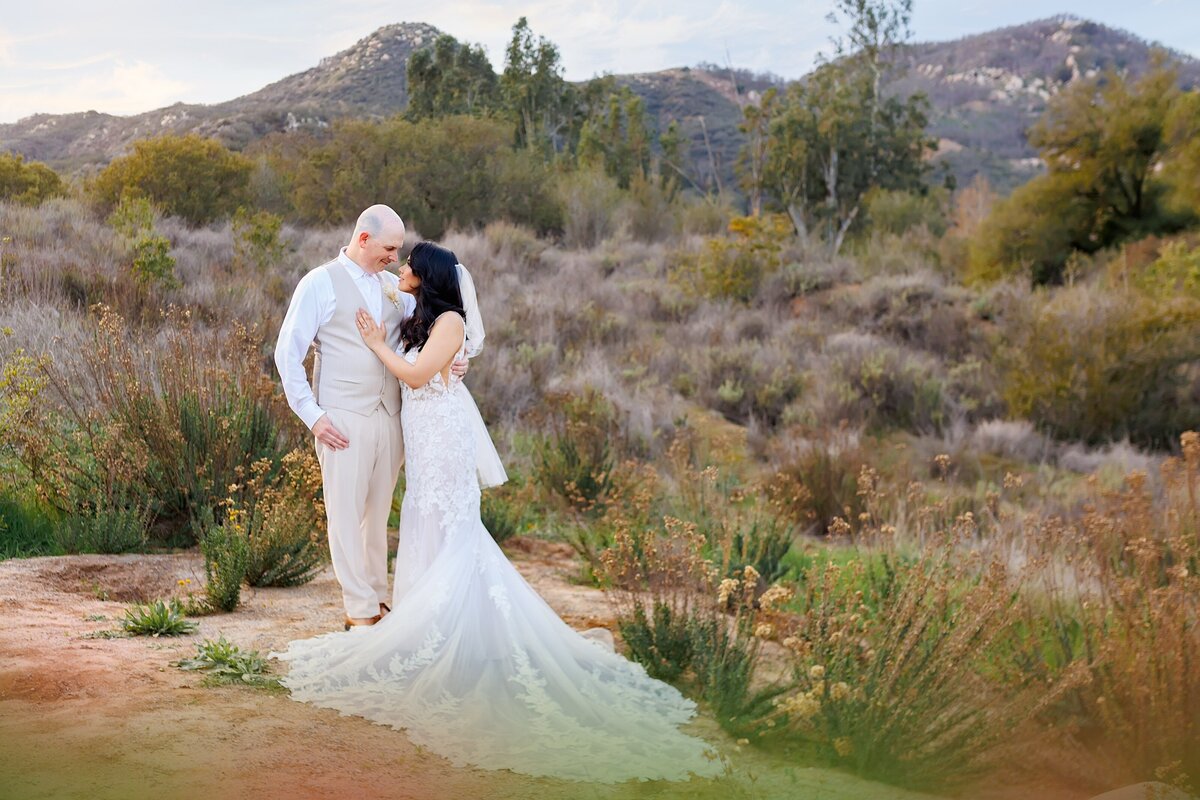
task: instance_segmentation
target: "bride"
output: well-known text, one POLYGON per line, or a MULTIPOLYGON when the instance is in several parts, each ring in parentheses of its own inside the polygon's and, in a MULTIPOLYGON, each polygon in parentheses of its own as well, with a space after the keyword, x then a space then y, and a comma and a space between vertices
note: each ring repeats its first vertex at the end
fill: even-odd
POLYGON ((643 668, 569 628, 507 560, 481 522, 474 438, 466 405, 457 398, 465 389, 449 367, 464 350, 464 314, 454 253, 428 242, 417 245, 400 272, 399 289, 415 296, 415 312, 402 324, 400 353, 386 347, 383 331, 364 310, 356 318, 363 340, 400 381, 403 397, 401 417, 406 453, 406 490, 402 505, 392 609, 377 625, 291 642, 279 657, 291 663, 284 682, 294 698, 406 730, 411 740, 456 764, 586 781, 608 782, 716 776, 723 768, 703 740, 682 733, 677 726, 693 717, 695 705, 671 686, 649 677, 643 668))

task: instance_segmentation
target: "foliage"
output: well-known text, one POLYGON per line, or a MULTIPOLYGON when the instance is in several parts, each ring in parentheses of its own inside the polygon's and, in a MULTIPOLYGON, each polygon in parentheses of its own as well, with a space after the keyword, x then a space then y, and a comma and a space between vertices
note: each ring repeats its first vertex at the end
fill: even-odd
POLYGON ((622 197, 615 180, 598 169, 582 168, 560 177, 556 184, 556 193, 564 213, 564 242, 571 246, 583 248, 595 247, 616 232, 617 213, 622 197))
POLYGON ((153 637, 183 635, 193 632, 197 627, 196 623, 186 619, 182 605, 176 600, 172 599, 169 603, 159 600, 145 604, 138 604, 127 608, 121 624, 124 631, 137 635, 148 635, 153 637))
POLYGON ((597 514, 602 512, 613 484, 613 471, 615 464, 611 443, 616 427, 616 411, 606 399, 592 388, 579 395, 563 394, 546 398, 546 433, 537 441, 534 477, 543 488, 560 498, 572 509, 580 513, 597 514))
POLYGON ((170 254, 171 244, 169 239, 149 233, 144 233, 133 242, 132 249, 133 256, 130 269, 136 282, 142 286, 159 286, 171 289, 179 284, 174 274, 175 260, 170 254))
POLYGON ((240 602, 240 591, 250 566, 250 545, 242 512, 232 511, 223 523, 206 527, 203 531, 200 540, 200 547, 205 561, 206 583, 205 587, 208 606, 214 609, 227 612, 233 611, 240 602))
MULTIPOLYGON (((606 106, 594 111, 586 117, 582 125, 577 148, 577 156, 581 165, 600 165, 607 175, 615 179, 620 189, 629 189, 635 179, 646 177, 650 170, 651 137, 647 128, 642 100, 627 85, 619 90, 609 89, 606 106)), ((603 86, 600 82, 594 81, 588 86, 603 86)))
POLYGON ((505 56, 505 66, 500 78, 500 87, 505 106, 515 125, 515 143, 518 147, 549 155, 562 150, 571 114, 570 88, 563 78, 559 50, 553 43, 541 36, 535 37, 523 15, 514 26, 505 56))
POLYGON ((22 155, 14 153, 0 153, 0 200, 7 200, 31 206, 39 205, 50 198, 67 195, 67 187, 55 171, 41 162, 26 162, 22 155))
POLYGON ((270 137, 262 146, 279 171, 290 174, 288 197, 300 221, 324 225, 344 223, 348 208, 363 208, 383 197, 405 197, 406 219, 425 236, 440 237, 451 227, 472 228, 500 218, 544 232, 562 228, 561 211, 551 194, 551 173, 538 155, 514 151, 508 146, 508 130, 502 121, 466 116, 451 116, 413 121, 398 116, 384 121, 345 120, 335 123, 328 137, 291 140, 270 137))
POLYGON ((1150 234, 1174 231, 1197 218, 1194 209, 1184 209, 1167 198, 1172 185, 1159 168, 1163 163, 1177 162, 1186 176, 1189 144, 1169 134, 1178 130, 1181 109, 1196 105, 1178 90, 1176 73, 1161 56, 1149 71, 1134 82, 1113 70, 1075 83, 1053 99, 1029 137, 1048 167, 1048 172, 1017 189, 1009 199, 999 203, 972 241, 968 276, 978 280, 992 280, 1009 275, 1025 275, 1037 284, 1062 282, 1069 257, 1075 252, 1089 253, 1150 234))
POLYGON ((644 666, 651 677, 670 682, 676 682, 690 666, 694 652, 691 619, 673 616, 671 607, 660 600, 654 600, 650 617, 640 599, 634 599, 632 617, 618 621, 618 631, 629 650, 631 659, 644 666))
POLYGON ((499 82, 482 46, 459 43, 453 36, 441 35, 433 42, 432 47, 415 50, 407 62, 408 102, 406 113, 412 119, 459 114, 478 115, 494 111, 498 108, 500 99, 499 82))
POLYGON ((133 142, 133 152, 115 159, 90 182, 88 190, 98 205, 106 211, 113 209, 125 194, 147 199, 165 214, 179 217, 196 226, 227 217, 245 203, 253 164, 247 157, 230 151, 218 142, 195 134, 183 136, 169 135, 133 142))
POLYGON ((232 217, 232 230, 234 238, 234 261, 233 265, 235 269, 249 269, 261 274, 280 266, 286 250, 286 246, 280 237, 282 226, 282 218, 267 211, 250 212, 241 206, 232 217))
POLYGON ((188 659, 182 659, 174 665, 183 670, 205 672, 205 685, 215 685, 235 683, 247 684, 262 688, 279 688, 279 679, 270 675, 267 661, 255 650, 244 651, 221 636, 215 641, 208 639, 198 644, 196 655, 188 659))
POLYGON ((747 112, 744 127, 751 134, 741 162, 744 182, 751 188, 751 197, 768 196, 775 207, 786 212, 801 239, 817 232, 836 254, 862 210, 864 198, 872 188, 921 191, 926 166, 923 155, 933 144, 924 133, 929 105, 923 96, 887 97, 881 92, 882 75, 891 69, 890 54, 908 35, 909 2, 855 0, 838 6, 850 25, 847 45, 840 46, 842 59, 821 65, 802 82, 791 83, 782 97, 768 91, 760 108, 747 112))
POLYGON ((31 498, 24 497, 12 488, 6 486, 0 493, 0 560, 46 555, 58 555, 62 552, 55 534, 57 522, 42 504, 31 498))
POLYGON ((948 541, 924 551, 914 562, 896 564, 890 577, 872 573, 865 559, 842 565, 827 562, 810 575, 798 604, 802 612, 783 623, 779 635, 795 660, 794 688, 776 703, 777 721, 791 732, 818 745, 832 762, 851 767, 856 773, 907 786, 929 789, 959 786, 996 768, 1011 755, 1012 742, 1030 734, 1029 721, 1083 678, 1078 670, 1049 690, 1027 675, 1001 672, 991 656, 1016 629, 1015 600, 1003 568, 995 561, 979 572, 953 556, 948 541))
POLYGON ((766 494, 772 506, 781 516, 807 528, 810 533, 825 534, 836 519, 856 519, 864 508, 859 493, 858 476, 866 457, 852 437, 827 434, 823 440, 819 438, 800 447, 765 483, 766 494))
POLYGON ((701 253, 693 258, 690 254, 684 256, 685 261, 677 266, 672 273, 672 279, 697 295, 717 299, 731 299, 747 302, 754 298, 764 277, 779 267, 781 251, 789 228, 786 218, 780 215, 767 215, 758 217, 737 217, 730 221, 728 231, 732 236, 708 239, 701 253))
POLYGON ((1113 491, 1093 490, 1091 510, 1076 521, 1048 518, 1037 526, 1033 540, 1041 544, 1036 553, 1062 552, 1069 569, 1062 576, 1045 575, 1040 587, 1051 602, 1031 605, 1030 614, 1045 620, 1052 636, 1028 649, 1053 677, 1065 662, 1085 664, 1091 680, 1058 705, 1057 724, 1073 734, 1084 769, 1114 785, 1154 779, 1162 769, 1173 770, 1195 779, 1200 773, 1200 625, 1195 614, 1200 576, 1200 435, 1193 431, 1180 436, 1180 457, 1166 459, 1161 468, 1161 490, 1155 493, 1143 472, 1129 475, 1123 487, 1113 491), (1074 595, 1073 584, 1096 587, 1081 603, 1074 595))
POLYGON ((947 227, 945 206, 946 202, 945 192, 929 190, 922 192, 882 189, 871 189, 864 199, 867 220, 873 229, 899 235, 921 225, 936 236, 944 235, 947 227))
POLYGON ((267 458, 277 465, 299 440, 300 430, 269 377, 260 369, 260 344, 256 333, 237 326, 228 334, 202 329, 189 314, 171 311, 154 355, 135 347, 136 336, 115 313, 101 307, 87 325, 88 358, 77 365, 41 360, 35 369, 42 388, 29 384, 38 401, 21 401, 21 424, 5 439, 37 494, 68 519, 77 519, 103 533, 106 515, 115 514, 132 525, 132 515, 153 520, 166 540, 188 537, 192 522, 220 505, 230 484, 236 483, 245 463, 267 458))
POLYGON ((175 273, 175 259, 170 255, 171 243, 169 239, 157 233, 155 229, 155 209, 145 197, 123 194, 113 211, 108 217, 108 222, 126 244, 131 261, 129 270, 136 284, 143 289, 154 288, 171 289, 179 286, 175 273))
POLYGON ((1031 420, 1057 437, 1097 442, 1128 436, 1137 443, 1165 446, 1186 429, 1200 426, 1200 406, 1195 393, 1195 364, 1200 358, 1200 305, 1195 300, 1155 298, 1132 292, 1103 293, 1086 286, 1037 295, 1013 312, 1016 318, 1007 326, 1010 333, 1009 346, 1002 351, 1003 392, 1011 414, 1031 420))
POLYGON ((508 484, 486 490, 482 494, 480 511, 483 524, 498 545, 507 540, 526 531, 530 523, 532 499, 529 495, 529 487, 516 475, 510 473, 508 484))
POLYGON ((252 463, 240 482, 230 487, 230 496, 225 500, 221 525, 246 537, 247 558, 244 581, 251 586, 297 586, 309 582, 328 561, 322 534, 325 521, 324 505, 318 498, 322 487, 320 469, 315 457, 310 451, 297 449, 287 453, 277 465, 267 457, 252 463))
POLYGON ((135 499, 118 497, 96 502, 84 500, 76 513, 63 519, 55 529, 54 536, 57 546, 66 553, 124 553, 142 550, 147 544, 149 526, 152 520, 152 514, 135 499))

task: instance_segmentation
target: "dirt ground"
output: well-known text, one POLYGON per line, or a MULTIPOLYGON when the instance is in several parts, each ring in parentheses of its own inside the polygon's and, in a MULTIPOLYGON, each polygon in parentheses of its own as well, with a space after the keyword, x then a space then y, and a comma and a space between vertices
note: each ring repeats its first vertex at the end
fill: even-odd
MULTIPOLYGON (((797 800, 860 800, 925 797, 832 771, 789 766, 750 748, 741 748, 703 715, 688 728, 717 745, 730 761, 728 777, 713 781, 628 783, 614 786, 536 779, 507 772, 455 768, 443 759, 411 744, 402 732, 293 701, 283 692, 236 686, 203 687, 199 675, 170 666, 173 661, 192 655, 197 642, 222 635, 242 647, 266 652, 283 649, 287 641, 338 629, 342 618, 339 589, 330 569, 298 588, 246 590, 236 612, 200 618, 197 632, 183 637, 98 638, 100 632, 117 629, 127 603, 180 594, 180 579, 203 584, 203 564, 198 554, 81 556, 0 561, 0 799, 138 800, 142 798, 400 798, 422 800, 433 798, 793 798, 797 800)), ((612 625, 610 608, 602 593, 567 580, 578 571, 568 547, 536 540, 518 540, 506 549, 522 573, 567 622, 578 628, 612 625)))

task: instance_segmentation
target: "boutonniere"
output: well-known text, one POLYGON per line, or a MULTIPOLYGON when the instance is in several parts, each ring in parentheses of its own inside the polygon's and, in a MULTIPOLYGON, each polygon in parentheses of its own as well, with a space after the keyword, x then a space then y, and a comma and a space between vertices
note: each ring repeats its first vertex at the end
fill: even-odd
POLYGON ((398 310, 402 311, 404 310, 399 291, 397 287, 393 286, 383 285, 382 290, 384 295, 398 310))

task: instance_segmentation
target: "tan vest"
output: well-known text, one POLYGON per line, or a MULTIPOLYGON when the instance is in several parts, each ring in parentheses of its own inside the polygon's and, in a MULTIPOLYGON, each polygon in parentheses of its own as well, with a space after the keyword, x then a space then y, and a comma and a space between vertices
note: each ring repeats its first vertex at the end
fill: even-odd
MULTIPOLYGON (((389 373, 382 363, 363 341, 358 331, 355 318, 358 309, 365 306, 362 295, 344 266, 335 260, 323 266, 331 278, 335 299, 335 310, 330 320, 318 329, 315 345, 316 352, 313 376, 313 390, 317 403, 324 408, 336 408, 364 415, 371 414, 381 403, 390 415, 396 415, 400 408, 400 389, 398 379, 389 373)), ((381 296, 382 321, 386 328, 386 344, 393 350, 399 345, 402 314, 386 296, 381 296)))

